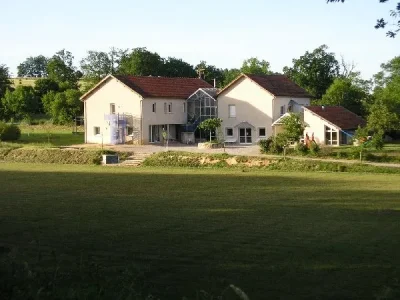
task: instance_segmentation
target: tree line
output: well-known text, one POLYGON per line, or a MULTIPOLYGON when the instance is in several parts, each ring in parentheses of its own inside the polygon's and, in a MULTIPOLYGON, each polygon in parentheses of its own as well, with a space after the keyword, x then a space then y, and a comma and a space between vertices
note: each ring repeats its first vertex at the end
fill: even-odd
POLYGON ((179 77, 196 77, 200 73, 205 80, 211 83, 215 80, 220 88, 225 86, 242 73, 255 74, 285 74, 314 97, 312 102, 317 105, 340 105, 366 118, 371 131, 387 132, 399 129, 400 103, 400 56, 382 64, 380 71, 368 80, 363 79, 353 63, 346 62, 344 58, 338 59, 334 53, 330 52, 328 46, 323 45, 311 51, 307 51, 301 56, 292 60, 292 64, 283 68, 282 72, 273 72, 268 61, 254 57, 244 60, 240 68, 222 69, 203 61, 194 66, 181 59, 173 57, 162 58, 157 52, 152 52, 145 48, 123 49, 112 49, 108 52, 90 50, 80 62, 80 68, 75 67, 73 54, 66 50, 59 51, 49 58, 42 55, 28 58, 17 67, 19 77, 37 77, 34 87, 22 86, 13 89, 10 82, 8 68, 0 63, 0 119, 9 121, 13 120, 30 119, 34 114, 43 113, 49 115, 54 123, 63 124, 71 122, 73 117, 81 115, 83 107, 79 97, 108 74, 179 77))

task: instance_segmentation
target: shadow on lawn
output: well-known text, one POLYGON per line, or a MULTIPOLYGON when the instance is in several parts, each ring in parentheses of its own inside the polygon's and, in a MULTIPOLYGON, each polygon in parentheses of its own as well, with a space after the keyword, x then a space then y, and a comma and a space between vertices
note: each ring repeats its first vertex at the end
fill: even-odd
MULTIPOLYGON (((39 288, 47 277, 58 290, 67 293, 70 288, 86 292, 92 288, 98 294, 102 288, 106 295, 116 295, 120 290, 159 295, 161 299, 178 299, 184 295, 197 299, 194 292, 204 289, 215 295, 230 283, 239 286, 253 299, 376 299, 382 293, 396 293, 396 278, 400 278, 399 199, 397 190, 386 182, 387 176, 360 176, 358 181, 353 179, 355 175, 327 174, 304 176, 279 173, 238 173, 220 174, 216 171, 176 170, 166 174, 144 170, 106 169, 93 168, 94 172, 36 172, 0 171, 0 241, 16 259, 29 262, 33 273, 38 272, 31 286, 39 288)), ((24 285, 24 280, 15 283, 24 285)))

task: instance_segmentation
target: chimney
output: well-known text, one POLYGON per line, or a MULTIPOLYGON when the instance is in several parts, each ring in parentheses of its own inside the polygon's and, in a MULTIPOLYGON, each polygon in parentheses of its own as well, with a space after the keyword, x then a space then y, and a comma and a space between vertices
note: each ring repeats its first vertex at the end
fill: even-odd
POLYGON ((216 79, 214 77, 213 82, 214 88, 216 88, 216 79))
POLYGON ((325 110, 325 106, 321 106, 322 110, 325 110))

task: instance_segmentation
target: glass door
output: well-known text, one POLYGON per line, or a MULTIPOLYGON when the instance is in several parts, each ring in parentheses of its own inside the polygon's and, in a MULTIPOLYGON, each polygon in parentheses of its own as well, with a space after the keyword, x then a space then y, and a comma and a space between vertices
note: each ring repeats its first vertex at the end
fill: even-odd
POLYGON ((252 129, 250 128, 239 128, 239 142, 242 144, 252 144, 252 129))

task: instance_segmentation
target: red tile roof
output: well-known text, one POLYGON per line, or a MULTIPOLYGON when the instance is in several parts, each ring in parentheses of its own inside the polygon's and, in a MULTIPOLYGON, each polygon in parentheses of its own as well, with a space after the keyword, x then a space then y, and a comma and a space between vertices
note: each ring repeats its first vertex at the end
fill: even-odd
POLYGON ((183 78, 140 76, 129 76, 115 75, 113 76, 142 96, 148 98, 169 98, 186 99, 198 89, 201 88, 212 88, 212 85, 199 78, 183 78))
POLYGON ((265 89, 275 96, 284 96, 302 98, 310 98, 311 96, 307 91, 302 88, 295 83, 286 76, 284 75, 260 75, 244 74, 249 78, 265 89))
POLYGON ((307 106, 305 108, 329 122, 343 130, 350 129, 355 129, 359 126, 366 126, 366 121, 361 117, 341 106, 307 106))

